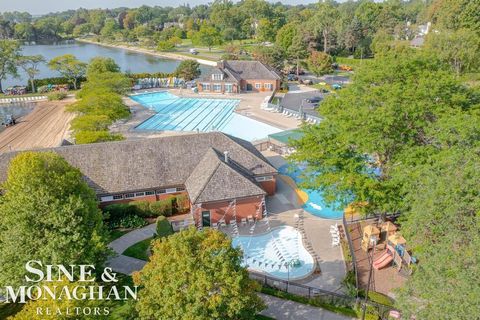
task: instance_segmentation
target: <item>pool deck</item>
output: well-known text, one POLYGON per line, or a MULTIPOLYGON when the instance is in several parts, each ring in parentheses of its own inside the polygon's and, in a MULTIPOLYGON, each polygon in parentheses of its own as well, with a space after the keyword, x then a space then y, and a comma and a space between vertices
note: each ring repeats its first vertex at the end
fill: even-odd
MULTIPOLYGON (((319 259, 320 274, 313 274, 304 279, 293 281, 295 282, 326 290, 338 292, 342 292, 342 287, 341 283, 345 276, 346 272, 346 268, 341 247, 340 246, 332 247, 331 243, 330 226, 340 221, 320 218, 303 211, 297 197, 295 191, 292 187, 282 180, 278 178, 277 183, 277 195, 267 198, 267 206, 269 213, 269 223, 272 228, 288 225, 296 227, 295 215, 299 215, 303 216, 303 222, 306 238, 312 247, 314 252, 319 259)), ((262 153, 267 157, 274 166, 278 168, 286 163, 285 159, 271 151, 262 153)), ((255 230, 255 235, 267 232, 267 224, 259 222, 255 230)), ((244 236, 249 234, 249 226, 239 226, 239 233, 244 236)), ((229 234, 229 227, 220 229, 229 234)))
MULTIPOLYGON (((302 123, 295 119, 282 116, 281 114, 269 112, 261 109, 262 104, 269 93, 253 93, 231 94, 196 94, 187 89, 156 89, 154 90, 142 90, 142 92, 150 92, 167 91, 177 96, 185 98, 203 98, 226 99, 239 99, 240 103, 235 112, 253 119, 273 126, 285 130, 296 128, 302 123)), ((147 119, 156 113, 141 105, 137 102, 127 97, 123 101, 130 109, 132 113, 131 117, 127 120, 121 120, 110 127, 111 131, 123 134, 128 139, 165 136, 182 134, 182 131, 171 131, 145 132, 134 130, 134 128, 147 119)))

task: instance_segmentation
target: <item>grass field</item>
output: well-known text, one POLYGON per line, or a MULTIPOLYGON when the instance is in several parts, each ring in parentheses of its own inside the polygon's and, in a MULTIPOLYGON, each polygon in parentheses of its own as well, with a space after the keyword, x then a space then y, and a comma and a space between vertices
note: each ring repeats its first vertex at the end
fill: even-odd
POLYGON ((128 248, 122 253, 123 255, 142 260, 147 261, 149 256, 148 251, 150 244, 153 239, 154 238, 149 238, 145 240, 144 240, 133 245, 128 248))

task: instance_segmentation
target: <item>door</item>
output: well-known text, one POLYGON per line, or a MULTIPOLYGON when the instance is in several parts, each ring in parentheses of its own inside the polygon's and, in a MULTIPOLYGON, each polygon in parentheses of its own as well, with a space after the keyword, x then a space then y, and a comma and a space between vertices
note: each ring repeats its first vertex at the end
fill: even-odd
POLYGON ((210 222, 210 211, 202 211, 202 226, 205 227, 210 227, 211 223, 210 222))
POLYGON ((247 91, 252 91, 253 89, 253 88, 252 84, 247 84, 247 91))

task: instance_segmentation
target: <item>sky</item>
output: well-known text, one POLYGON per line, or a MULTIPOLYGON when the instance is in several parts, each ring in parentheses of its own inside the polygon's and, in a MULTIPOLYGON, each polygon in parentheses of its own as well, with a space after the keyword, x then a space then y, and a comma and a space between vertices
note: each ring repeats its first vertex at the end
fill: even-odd
MULTIPOLYGON (((181 3, 188 3, 192 6, 200 4, 206 4, 213 1, 209 0, 185 0, 181 1, 163 0, 0 0, 0 12, 11 11, 25 11, 35 15, 38 14, 43 14, 51 12, 64 11, 70 9, 77 9, 81 7, 90 9, 93 8, 106 8, 129 7, 138 7, 142 5, 147 5, 151 6, 155 5, 162 6, 177 6, 181 3)), ((318 2, 318 0, 282 0, 280 1, 286 4, 302 4, 318 2)))

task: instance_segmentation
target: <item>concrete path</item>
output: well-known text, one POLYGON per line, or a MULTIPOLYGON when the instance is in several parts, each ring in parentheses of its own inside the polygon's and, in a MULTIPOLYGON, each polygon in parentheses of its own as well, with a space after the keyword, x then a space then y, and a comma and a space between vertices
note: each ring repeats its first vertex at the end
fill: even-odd
POLYGON ((259 294, 259 295, 268 307, 260 314, 271 317, 277 320, 288 320, 292 319, 299 320, 349 320, 356 319, 328 311, 320 308, 302 304, 292 301, 286 300, 263 294, 259 294))
POLYGON ((115 240, 109 244, 109 247, 114 250, 117 255, 111 258, 107 261, 107 265, 111 267, 114 271, 129 275, 136 271, 138 271, 142 269, 146 263, 145 261, 138 259, 121 255, 125 250, 131 246, 137 243, 152 237, 155 233, 156 224, 151 224, 147 226, 139 229, 137 229, 132 231, 115 240))

